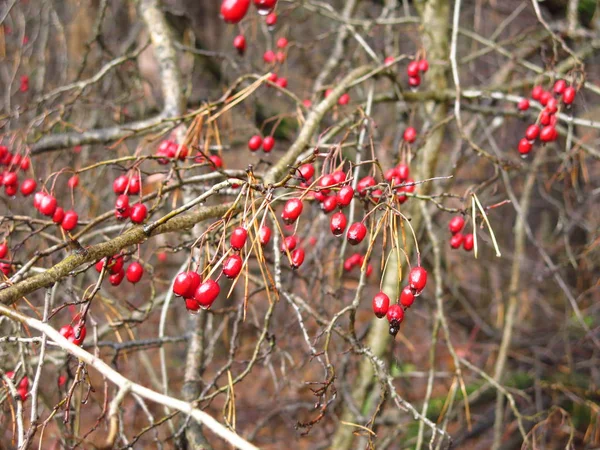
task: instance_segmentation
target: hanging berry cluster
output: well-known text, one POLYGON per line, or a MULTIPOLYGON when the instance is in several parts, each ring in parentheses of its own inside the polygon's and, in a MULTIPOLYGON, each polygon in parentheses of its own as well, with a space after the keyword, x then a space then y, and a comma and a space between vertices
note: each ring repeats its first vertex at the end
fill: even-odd
POLYGON ((463 229, 465 224, 465 220, 460 216, 455 216, 449 221, 448 227, 452 235, 450 241, 450 245, 452 249, 458 249, 462 245, 464 249, 468 252, 472 251, 474 246, 474 237, 472 233, 466 234, 460 233, 463 229))

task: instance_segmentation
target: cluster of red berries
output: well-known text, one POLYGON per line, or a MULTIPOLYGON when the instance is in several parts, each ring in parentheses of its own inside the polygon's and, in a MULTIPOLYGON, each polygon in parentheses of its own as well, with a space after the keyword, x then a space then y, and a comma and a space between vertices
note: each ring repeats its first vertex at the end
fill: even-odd
POLYGON ((33 203, 34 207, 42 214, 48 217, 51 217, 53 222, 60 225, 65 231, 72 231, 78 224, 78 214, 72 210, 65 211, 62 207, 58 206, 56 198, 52 195, 43 191, 39 191, 34 194, 33 203))
MULTIPOLYGON (((350 101, 350 95, 347 93, 343 93, 338 99, 338 105, 342 106, 347 105, 350 101)), ((333 91, 334 90, 330 88, 325 91, 324 96, 326 99, 333 91)))
POLYGON ((264 153, 269 153, 273 149, 275 144, 275 140, 273 136, 267 136, 263 138, 259 135, 254 135, 249 139, 248 143, 248 147, 250 151, 254 152, 260 149, 261 145, 264 153))
MULTIPOLYGON (((224 21, 232 24, 239 23, 247 14, 250 4, 250 0, 222 0, 220 12, 224 21)), ((277 21, 277 15, 273 12, 277 4, 277 0, 252 0, 257 10, 258 14, 266 16, 265 23, 270 27, 274 26, 277 21)))
POLYGON ((472 233, 466 234, 462 234, 461 231, 463 230, 465 223, 464 219, 460 216, 454 216, 450 221, 448 225, 449 229, 452 234, 450 241, 450 245, 452 249, 458 249, 462 245, 465 251, 469 251, 473 250, 474 244, 474 237, 472 233))
MULTIPOLYGON (((7 262, 0 262, 0 272, 7 276, 10 274, 11 270, 11 264, 7 262)), ((4 242, 0 244, 0 260, 5 259, 7 258, 8 254, 8 246, 6 242, 4 242)))
POLYGON ((419 266, 414 268, 409 272, 408 281, 408 285, 403 288, 397 302, 394 304, 390 305, 390 300, 388 295, 381 291, 373 297, 372 304, 373 311, 377 318, 381 318, 386 317, 389 323, 389 332, 392 336, 396 336, 400 328, 400 325, 404 319, 405 312, 414 302, 415 298, 421 294, 427 283, 427 272, 423 267, 419 266))
MULTIPOLYGON (((577 92, 574 86, 568 86, 565 80, 559 79, 554 84, 552 92, 544 90, 542 86, 538 85, 534 86, 531 94, 531 98, 539 102, 544 108, 539 115, 535 124, 529 125, 525 133, 525 137, 520 140, 518 146, 518 150, 521 155, 526 155, 530 153, 533 147, 534 142, 539 138, 542 143, 555 141, 558 137, 558 133, 556 129, 557 115, 563 105, 567 107, 573 103, 577 92)), ((517 104, 518 110, 525 111, 530 108, 530 103, 528 99, 524 98, 517 104)))
MULTIPOLYGON (((19 396, 23 402, 27 400, 28 394, 29 384, 29 380, 27 376, 24 376, 21 380, 17 386, 17 392, 19 396)), ((10 372, 6 372, 6 375, 9 379, 14 380, 15 375, 13 371, 8 371, 10 372)))
POLYGON ((122 255, 117 255, 111 257, 102 259, 96 263, 95 268, 98 273, 102 272, 105 264, 107 264, 106 269, 110 274, 109 277, 109 281, 111 285, 116 286, 120 285, 125 276, 130 283, 135 284, 139 282, 143 276, 144 272, 144 269, 141 263, 134 261, 130 263, 126 271, 124 268, 124 259, 122 255))
MULTIPOLYGON (((27 171, 30 167, 30 159, 27 157, 23 157, 19 154, 14 154, 10 152, 6 146, 0 145, 0 166, 4 166, 8 168, 0 173, 0 186, 4 186, 4 189, 7 196, 11 197, 17 194, 19 189, 18 170, 27 171)), ((26 179, 21 185, 20 191, 24 196, 28 196, 35 191, 37 184, 34 179, 26 179)))
POLYGON ((425 59, 421 59, 419 60, 414 60, 409 63, 407 67, 407 73, 408 77, 409 85, 414 88, 418 87, 421 83, 421 73, 426 73, 429 68, 429 62, 425 59))
POLYGON ((79 323, 74 326, 70 325, 70 324, 62 326, 59 331, 62 336, 75 345, 80 346, 83 342, 86 336, 86 325, 79 323))
POLYGON ((161 157, 158 161, 160 164, 164 165, 168 164, 170 159, 179 159, 180 161, 184 161, 190 153, 186 145, 180 145, 173 141, 168 139, 164 139, 159 145, 156 155, 161 157))
MULTIPOLYGON (((352 271, 354 267, 361 267, 364 262, 364 256, 359 253, 354 253, 345 260, 343 265, 344 271, 348 272, 352 271)), ((368 277, 372 274, 373 268, 369 262, 366 269, 366 276, 368 277)))
POLYGON ((140 202, 136 203, 130 206, 129 195, 138 195, 141 191, 141 179, 138 173, 130 175, 122 175, 116 178, 113 183, 113 190, 117 197, 115 204, 115 217, 120 220, 130 219, 132 223, 139 224, 143 223, 147 215, 147 206, 140 202))
POLYGON ((407 164, 401 163, 396 166, 387 170, 384 177, 390 184, 392 188, 397 195, 396 196, 397 201, 401 204, 405 203, 409 198, 406 194, 411 194, 415 192, 416 186, 413 179, 410 178, 410 170, 407 164))

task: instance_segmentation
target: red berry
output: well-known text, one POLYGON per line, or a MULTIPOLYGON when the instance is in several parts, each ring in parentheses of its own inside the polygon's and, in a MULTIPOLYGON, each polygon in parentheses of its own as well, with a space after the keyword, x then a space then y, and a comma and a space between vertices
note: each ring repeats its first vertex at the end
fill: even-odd
POLYGON ((275 139, 271 136, 266 136, 268 137, 265 137, 262 143, 263 151, 267 153, 271 151, 274 147, 275 143, 275 139))
POLYGON ((548 102, 552 97, 552 95, 551 93, 547 91, 543 91, 539 99, 540 103, 544 106, 546 106, 548 102))
POLYGON ((223 0, 221 6, 221 15, 225 22, 232 23, 237 23, 241 21, 245 16, 248 10, 250 4, 250 0, 223 0))
POLYGON ((554 85, 553 90, 556 95, 562 95, 566 89, 567 85, 565 80, 560 79, 556 81, 554 85))
POLYGON ((113 185, 113 190, 115 194, 119 195, 124 194, 127 189, 128 183, 129 185, 129 180, 127 176, 123 175, 120 176, 114 180, 113 185))
POLYGON ((265 23, 268 25, 266 26, 273 27, 277 22, 277 18, 278 18, 276 13, 272 12, 273 13, 268 14, 265 20, 265 23))
POLYGON ((83 342, 86 336, 86 329, 85 325, 76 325, 73 327, 73 331, 71 335, 68 339, 70 342, 78 346, 80 346, 83 342))
POLYGON ((227 278, 233 279, 233 278, 237 277, 240 272, 242 268, 243 262, 241 257, 237 254, 233 254, 226 259, 223 264, 223 272, 227 278))
POLYGON ((218 296, 220 292, 220 287, 213 279, 208 279, 200 284, 196 290, 193 297, 197 301, 201 308, 206 309, 210 307, 214 302, 218 296))
POLYGON ((11 270, 11 265, 8 263, 0 263, 0 272, 7 276, 10 274, 11 270))
POLYGON ((576 95, 576 91, 574 87, 570 86, 564 90, 562 97, 565 104, 568 105, 572 104, 574 100, 576 95))
POLYGON ((420 85, 421 81, 420 76, 416 75, 418 76, 413 77, 409 77, 409 86, 413 87, 417 87, 420 85))
POLYGON ((412 290, 416 293, 420 293, 424 288, 427 282, 427 273, 425 269, 420 266, 412 268, 409 274, 409 285, 412 290))
POLYGON ((196 290, 200 284, 201 280, 199 275, 193 271, 179 273, 176 277, 173 284, 173 291, 175 295, 189 298, 194 296, 196 290))
POLYGON ((463 229, 465 222, 462 216, 454 216, 450 221, 448 226, 451 233, 454 234, 458 233, 463 229))
POLYGON ((452 237, 450 241, 450 247, 454 249, 458 249, 461 245, 463 243, 464 237, 461 233, 457 233, 452 236, 452 237))
POLYGON ((321 189, 321 193, 327 194, 331 191, 328 189, 336 183, 335 179, 332 174, 325 174, 319 179, 318 186, 323 189, 321 189))
POLYGON ((329 213, 336 209, 338 205, 336 196, 331 196, 326 198, 325 198, 321 204, 321 208, 325 213, 329 213))
POLYGON ((525 111, 529 109, 530 105, 530 103, 528 99, 527 98, 523 98, 519 101, 517 106, 520 111, 525 111))
POLYGON ((14 172, 5 172, 3 178, 2 183, 6 186, 17 186, 18 184, 18 177, 16 173, 14 172))
POLYGON ((425 59, 421 59, 423 60, 418 61, 418 69, 419 71, 424 73, 428 71, 429 67, 429 64, 427 60, 425 59))
POLYGON ((195 298, 185 298, 185 305, 187 310, 190 311, 196 312, 200 309, 200 305, 196 300, 195 298))
POLYGON ((130 214, 129 197, 123 194, 118 196, 115 202, 115 214, 116 218, 120 220, 128 218, 130 214))
POLYGON ((70 325, 63 325, 59 330, 59 334, 66 339, 69 339, 73 334, 73 327, 70 325))
POLYGON ((535 85, 532 90, 531 97, 535 100, 540 100, 541 96, 544 91, 542 87, 543 86, 535 85))
POLYGON ((393 56, 388 56, 384 59, 384 63, 386 66, 389 65, 393 64, 395 60, 395 57, 393 56))
POLYGON ((374 178, 370 176, 367 176, 363 178, 357 183, 357 191, 360 195, 364 197, 367 193, 367 189, 376 185, 376 182, 374 178))
POLYGON ((464 236, 463 244, 463 248, 467 251, 471 251, 474 247, 474 238, 473 234, 468 234, 464 236))
POLYGON ((122 271, 124 264, 124 260, 122 255, 118 255, 110 258, 109 263, 109 269, 110 273, 115 274, 116 274, 122 271))
POLYGON ((288 43, 288 40, 284 37, 282 37, 278 39, 276 44, 278 48, 284 49, 283 48, 287 47, 288 43))
POLYGON ((130 212, 130 218, 132 222, 138 224, 143 223, 147 215, 147 206, 142 203, 136 203, 131 207, 130 212))
POLYGON ((404 132, 403 137, 404 140, 409 143, 414 143, 416 139, 417 135, 417 133, 416 129, 412 127, 408 127, 404 132))
POLYGON ((291 266, 294 270, 300 267, 304 261, 305 257, 305 253, 303 249, 299 248, 294 250, 291 254, 291 266))
POLYGON ((399 304, 392 304, 389 308, 386 314, 387 319, 391 325, 393 324, 397 326, 403 321, 404 317, 404 311, 399 304))
POLYGON ((25 180, 24 180, 20 188, 21 193, 25 196, 28 196, 32 194, 35 190, 37 186, 36 180, 32 179, 27 179, 25 180))
POLYGON ((303 208, 303 204, 301 200, 297 198, 292 198, 287 201, 285 205, 281 216, 284 222, 289 225, 294 223, 298 218, 302 212, 303 208))
POLYGON ((418 61, 412 61, 408 64, 407 69, 407 75, 410 77, 415 77, 419 76, 419 65, 418 61))
POLYGON ((409 167, 405 164, 399 164, 396 168, 396 173, 398 177, 401 181, 404 181, 408 179, 410 175, 410 171, 409 167))
POLYGON ((533 141, 539 136, 540 130, 538 126, 536 125, 530 125, 527 129, 525 135, 525 136, 528 140, 533 141))
POLYGON ((79 176, 77 175, 73 175, 73 176, 69 178, 68 183, 67 183, 70 188, 73 189, 77 187, 79 183, 79 176))
POLYGON ((261 136, 257 135, 253 135, 248 142, 248 148, 252 151, 256 151, 260 148, 263 143, 261 136))
POLYGON ((209 159, 216 168, 222 168, 223 166, 223 162, 220 156, 216 155, 211 155, 210 154, 209 159))
POLYGON ((347 93, 345 93, 341 95, 338 100, 338 104, 343 106, 348 104, 350 100, 350 95, 347 93))
POLYGON ((543 110, 540 115, 539 119, 540 125, 544 126, 549 125, 552 119, 552 114, 548 111, 547 110, 543 110))
POLYGON ((65 212, 64 217, 61 223, 62 228, 66 231, 70 231, 72 230, 77 226, 78 222, 78 215, 75 211, 71 210, 65 212))
POLYGON ((39 209, 42 214, 46 216, 52 216, 56 210, 57 206, 57 201, 53 196, 48 194, 41 200, 39 209))
POLYGON ((519 153, 523 155, 527 154, 531 151, 532 147, 531 143, 528 139, 524 138, 519 141, 518 148, 519 153))
POLYGON ((399 300, 400 304, 406 308, 410 307, 414 302, 415 296, 410 287, 411 286, 405 286, 401 292, 399 300))
POLYGON ((333 214, 330 221, 330 226, 332 233, 336 236, 342 235, 345 229, 347 224, 347 220, 345 214, 342 212, 338 212, 333 214))
POLYGON ((374 314, 379 318, 383 318, 388 313, 390 301, 389 297, 383 292, 380 292, 374 296, 372 302, 372 306, 374 314))
POLYGON ((139 282, 144 274, 144 270, 142 265, 138 262, 134 260, 128 267, 126 271, 126 277, 129 282, 134 284, 139 282))
POLYGON ((123 279, 124 279, 125 273, 123 269, 122 268, 119 272, 111 274, 109 277, 109 281, 111 285, 116 286, 120 285, 123 279))
POLYGON ((231 247, 235 250, 239 250, 243 248, 246 242, 248 233, 246 229, 240 226, 234 229, 230 239, 230 243, 231 247))
POLYGON ((358 245, 365 237, 367 233, 366 226, 361 222, 354 222, 349 228, 347 234, 347 238, 348 242, 352 245, 358 245))
POLYGON ((291 251, 295 249, 299 242, 299 238, 295 235, 285 237, 281 245, 281 252, 284 253, 287 251, 291 251))
POLYGON ((283 77, 281 77, 277 79, 276 83, 278 86, 282 88, 286 88, 288 86, 288 82, 287 78, 283 77))
POLYGON ((267 79, 269 79, 267 80, 273 83, 276 83, 278 78, 277 74, 275 73, 270 73, 267 79))
POLYGON ((238 35, 234 38, 233 45, 236 50, 237 50, 240 55, 243 55, 246 49, 246 40, 244 36, 242 35, 238 35))
MULTIPOLYGON (((129 182, 128 191, 127 191, 129 195, 136 195, 140 193, 141 187, 141 180, 138 174, 136 174, 130 178, 129 182)), ((183 152, 183 146, 182 148, 182 153, 180 153, 180 157, 183 152)), ((187 153, 187 149, 186 147, 186 151, 187 153)))
POLYGON ((554 114, 557 112, 558 108, 558 101, 554 98, 550 98, 547 103, 545 109, 545 111, 549 112, 550 114, 554 114))
POLYGON ((275 8, 277 1, 278 0, 254 0, 254 4, 256 7, 259 14, 264 15, 268 14, 270 12, 275 8))
POLYGON ((0 243, 0 259, 4 259, 8 253, 8 246, 6 243, 2 243, 1 245, 0 243))
POLYGON ((299 171, 302 177, 307 181, 309 181, 313 176, 315 172, 314 166, 311 164, 306 163, 308 164, 304 164, 299 167, 299 171))
POLYGON ((354 190, 351 185, 346 185, 341 188, 336 195, 337 200, 337 204, 342 208, 349 205, 354 195, 354 190))
POLYGON ((259 231, 259 240, 260 244, 264 247, 265 246, 270 242, 271 236, 271 229, 267 226, 262 226, 259 231))
POLYGON ((553 126, 549 125, 543 128, 540 133, 540 140, 543 142, 548 142, 556 140, 558 136, 558 134, 556 130, 553 126))
POLYGON ((30 159, 27 157, 23 157, 23 158, 20 163, 20 169, 24 171, 28 170, 30 166, 30 159))
POLYGON ((275 62, 276 57, 275 53, 271 50, 267 50, 263 55, 263 61, 268 64, 271 64, 275 62))

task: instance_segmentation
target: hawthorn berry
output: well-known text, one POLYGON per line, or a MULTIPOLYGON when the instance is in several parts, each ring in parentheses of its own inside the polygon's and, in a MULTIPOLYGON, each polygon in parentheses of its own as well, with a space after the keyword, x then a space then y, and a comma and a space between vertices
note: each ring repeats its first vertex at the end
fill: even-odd
POLYGON ((273 27, 276 25, 277 21, 278 18, 276 13, 272 12, 266 16, 265 22, 268 27, 273 27))
POLYGON ((551 93, 547 91, 543 91, 539 99, 539 103, 540 102, 542 106, 546 106, 548 102, 552 97, 552 95, 551 93))
POLYGON ((540 140, 543 142, 548 142, 553 141, 557 139, 558 135, 556 128, 551 125, 548 125, 543 128, 540 133, 540 140))
POLYGON ((388 66, 394 63, 395 59, 395 57, 393 56, 388 56, 384 59, 384 63, 387 67, 388 66))
POLYGON ((348 206, 351 202, 354 195, 354 190, 351 185, 347 185, 340 188, 336 195, 337 203, 341 208, 348 206))
POLYGON ((284 37, 280 37, 277 41, 276 46, 279 48, 284 49, 288 44, 288 39, 287 39, 284 37))
POLYGON ((78 223, 78 215, 75 211, 71 210, 64 212, 64 217, 61 222, 61 227, 66 231, 70 231, 74 229, 77 225, 78 223))
POLYGON ((26 157, 23 157, 19 165, 21 170, 24 171, 28 170, 30 166, 31 160, 30 162, 30 158, 26 157))
POLYGON ((220 156, 218 155, 210 155, 209 157, 209 161, 217 168, 222 168, 223 166, 223 162, 220 156))
POLYGON ((451 248, 456 249, 460 248, 460 247, 463 242, 464 238, 463 234, 459 233, 457 233, 452 236, 450 243, 451 248))
POLYGON ((404 140, 409 143, 414 143, 416 139, 417 135, 417 130, 413 127, 409 127, 404 131, 403 138, 404 140))
POLYGON ((576 90, 573 86, 568 86, 564 91, 562 95, 563 102, 567 105, 568 105, 572 104, 575 98, 576 94, 576 90))
POLYGON ((193 297, 197 302, 202 309, 208 309, 214 302, 218 296, 220 292, 220 287, 215 281, 211 279, 207 279, 198 286, 194 293, 193 297))
POLYGON ((448 225, 450 232, 453 234, 459 233, 463 228, 465 223, 463 217, 459 216, 454 216, 450 221, 448 225))
POLYGON ((338 100, 338 104, 343 106, 348 104, 350 100, 350 95, 347 93, 345 93, 341 95, 338 100))
POLYGON ((540 100, 541 96, 544 91, 542 87, 543 86, 537 85, 535 86, 534 86, 532 90, 531 97, 535 100, 540 100))
POLYGON ((321 204, 321 208, 325 213, 329 213, 336 209, 338 205, 337 198, 336 196, 332 196, 325 198, 321 204))
POLYGON ((288 85, 288 81, 287 78, 283 77, 281 77, 277 79, 276 84, 280 87, 285 89, 288 85))
POLYGON ((241 257, 237 254, 233 254, 228 257, 223 263, 223 272, 227 278, 233 279, 233 278, 237 277, 240 272, 242 268, 243 262, 241 257))
POLYGON ((271 50, 267 50, 263 55, 263 61, 268 64, 271 64, 275 62, 276 58, 275 52, 271 50))
POLYGON ((545 110, 543 110, 540 115, 539 118, 540 125, 545 126, 549 125, 552 119, 553 115, 549 111, 545 110))
POLYGON ((7 276, 11 273, 11 264, 7 263, 0 263, 0 272, 7 276))
POLYGON ((298 218, 302 212, 303 208, 303 202, 298 198, 292 198, 287 201, 285 205, 281 216, 284 223, 290 225, 294 223, 298 218))
POLYGON ((530 141, 526 138, 522 138, 519 142, 518 146, 518 150, 520 154, 525 155, 529 153, 533 147, 530 141))
POLYGON ((554 98, 550 98, 547 103, 545 109, 545 111, 549 112, 550 114, 554 114, 557 112, 558 108, 558 101, 554 98))
MULTIPOLYGON (((276 83, 278 78, 277 74, 273 72, 271 73, 270 73, 267 79, 269 81, 272 83, 276 83)), ((269 86, 268 84, 267 86, 269 86)))
POLYGON ((321 189, 322 194, 328 194, 330 193, 330 189, 328 189, 336 183, 335 179, 332 174, 324 174, 319 180, 318 185, 321 189))
POLYGON ((259 231, 259 240, 260 244, 264 247, 265 246, 270 242, 271 236, 271 229, 267 226, 262 226, 259 231))
POLYGON ((5 186, 5 192, 7 196, 11 197, 15 196, 18 190, 18 185, 9 185, 5 186))
POLYGON ((113 192, 118 195, 124 194, 127 189, 129 182, 129 181, 126 175, 121 175, 114 180, 113 185, 113 192))
POLYGON ((291 256, 291 268, 296 269, 300 267, 304 261, 305 257, 305 253, 303 249, 299 248, 292 251, 291 256))
POLYGON ((410 170, 408 166, 408 165, 402 163, 395 167, 398 178, 402 181, 404 181, 408 179, 410 175, 410 170))
POLYGON ((415 77, 419 76, 419 65, 418 61, 414 60, 408 64, 407 69, 407 75, 410 77, 415 77))
POLYGON ((246 40, 244 36, 244 35, 239 34, 241 35, 238 35, 234 38, 233 43, 234 48, 238 51, 239 55, 243 55, 245 53, 246 47, 246 40))
POLYGON ((17 186, 18 184, 18 175, 14 172, 8 172, 8 171, 4 173, 2 183, 6 186, 17 186))
POLYGON ((517 108, 521 111, 525 111, 529 109, 530 107, 530 103, 528 99, 527 98, 523 98, 518 102, 517 108))
POLYGON ((415 296, 413 292, 410 287, 411 286, 405 286, 401 292, 399 299, 400 304, 406 308, 409 308, 414 302, 415 296))
POLYGON ((421 79, 419 75, 418 75, 414 77, 409 77, 409 86, 414 87, 418 87, 421 83, 421 79))
POLYGON ((266 15, 270 13, 275 7, 277 2, 277 0, 254 0, 254 4, 257 9, 258 13, 261 15, 266 15))
POLYGON ((4 259, 8 253, 8 246, 6 243, 2 243, 1 245, 0 243, 0 259, 4 259))
POLYGON ((367 233, 366 226, 361 222, 354 222, 349 228, 346 236, 348 241, 352 245, 358 245, 365 237, 367 233))
POLYGON ((185 305, 187 310, 192 312, 196 312, 200 309, 200 305, 196 299, 194 298, 185 298, 185 305))
POLYGON ((340 184, 346 181, 346 173, 341 170, 337 170, 331 173, 331 178, 332 178, 334 182, 333 184, 340 184))
POLYGON ((262 143, 262 147, 264 152, 269 153, 274 147, 275 143, 275 139, 271 136, 268 136, 263 139, 262 143))
POLYGON ((243 248, 246 242, 248 233, 244 227, 239 226, 234 229, 231 236, 230 241, 231 247, 235 250, 239 250, 243 248))
POLYGON ((49 217, 53 215, 56 210, 57 206, 57 200, 52 195, 48 194, 43 197, 40 203, 39 209, 42 214, 49 217))
POLYGON ((388 296, 383 292, 380 292, 374 296, 372 300, 372 305, 373 311, 377 318, 381 318, 385 317, 388 312, 389 308, 390 300, 388 296))
POLYGON ((376 183, 375 179, 371 176, 364 176, 357 184, 357 191, 359 195, 364 197, 366 194, 368 189, 376 185, 376 183))
POLYGON ((124 270, 122 269, 118 272, 114 273, 109 276, 109 281, 111 285, 115 286, 119 286, 124 278, 125 274, 124 270))
POLYGON ((263 139, 258 135, 254 135, 249 139, 248 143, 248 147, 250 151, 256 151, 260 148, 263 143, 263 139))
POLYGON ((67 184, 69 188, 73 189, 77 187, 79 184, 79 176, 77 175, 72 175, 74 176, 70 177, 67 184))
POLYGON ((427 272, 422 266, 418 266, 411 269, 408 279, 410 288, 417 294, 421 292, 425 288, 427 281, 427 272))
POLYGON ((553 87, 553 90, 556 95, 562 95, 564 92, 567 86, 566 81, 562 79, 558 79, 555 83, 553 87))
POLYGON ((248 10, 250 4, 250 0, 223 0, 221 6, 221 15, 225 22, 234 24, 240 22, 245 16, 248 10))
POLYGON ((281 244, 281 252, 284 253, 287 251, 291 251, 295 249, 299 242, 299 238, 295 235, 285 237, 281 244))
POLYGON ((137 203, 132 205, 130 209, 130 219, 133 223, 138 224, 143 223, 147 215, 147 206, 142 203, 137 203))
MULTIPOLYGON (((130 195, 136 195, 140 193, 141 187, 141 180, 138 174, 136 174, 130 178, 129 181, 128 189, 127 193, 130 195)), ((187 147, 186 150, 187 151, 187 147)))
POLYGON ((470 233, 465 235, 463 241, 463 246, 464 250, 469 251, 473 250, 474 244, 474 238, 473 234, 470 233))
POLYGON ((128 267, 126 271, 126 277, 129 282, 134 284, 139 282, 144 274, 144 270, 142 265, 138 262, 134 260, 128 267))
POLYGON ((332 233, 336 236, 342 235, 345 229, 347 224, 347 220, 345 214, 342 212, 338 212, 333 214, 330 221, 330 226, 332 233))
POLYGON ((302 165, 298 169, 301 175, 304 180, 309 181, 313 176, 315 172, 315 167, 311 164, 307 163, 302 165))
POLYGON ((425 59, 423 59, 418 61, 418 69, 419 71, 424 73, 428 71, 429 67, 429 64, 427 60, 425 59))
POLYGON ((538 126, 533 124, 528 127, 526 131, 525 136, 528 140, 533 141, 539 136, 540 130, 538 126))
POLYGON ((123 194, 118 196, 115 202, 115 215, 117 219, 122 220, 128 218, 130 214, 129 197, 123 194))
POLYGON ((194 294, 199 285, 201 280, 199 275, 193 271, 186 272, 182 272, 177 275, 173 283, 173 287, 172 289, 175 295, 183 297, 194 297, 194 294))
POLYGON ((20 191, 24 196, 28 196, 32 194, 35 190, 37 186, 36 180, 32 179, 25 179, 20 187, 20 191))
POLYGON ((61 207, 57 207, 52 217, 53 222, 57 224, 61 224, 64 218, 65 214, 65 212, 63 208, 61 207))
POLYGON ((386 317, 390 325, 389 332, 392 336, 396 336, 399 330, 400 325, 404 318, 404 311, 399 304, 394 304, 389 307, 387 312, 386 317))

